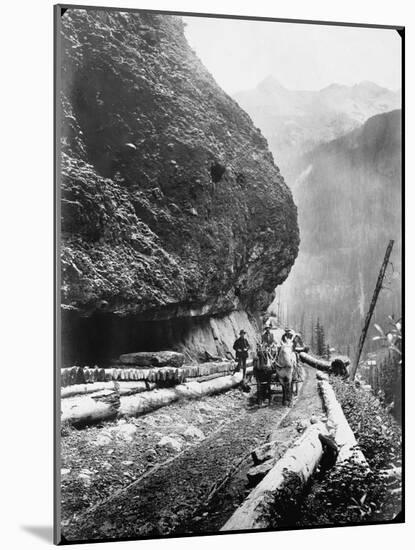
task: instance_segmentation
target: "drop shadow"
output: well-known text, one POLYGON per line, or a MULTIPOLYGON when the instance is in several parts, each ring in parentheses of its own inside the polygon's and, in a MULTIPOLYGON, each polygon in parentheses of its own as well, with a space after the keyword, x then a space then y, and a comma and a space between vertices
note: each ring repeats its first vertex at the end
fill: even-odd
POLYGON ((48 526, 28 525, 21 525, 21 529, 48 543, 53 543, 53 527, 49 525, 48 526))

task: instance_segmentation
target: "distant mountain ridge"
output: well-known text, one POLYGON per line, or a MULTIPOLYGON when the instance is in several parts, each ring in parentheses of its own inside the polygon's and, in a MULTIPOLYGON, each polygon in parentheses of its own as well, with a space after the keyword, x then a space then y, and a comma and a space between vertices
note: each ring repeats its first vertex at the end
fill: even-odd
POLYGON ((296 165, 298 157, 303 155, 322 143, 326 143, 355 129, 373 115, 401 108, 401 92, 387 89, 369 81, 364 81, 352 86, 343 85, 334 83, 320 90, 311 91, 286 89, 275 77, 271 76, 263 80, 255 89, 239 92, 234 95, 236 100, 248 113, 267 139, 274 157, 287 181, 290 186, 298 173, 296 165))
POLYGON ((295 183, 293 193, 298 208, 301 242, 299 256, 288 279, 281 289, 282 301, 290 307, 290 322, 298 326, 303 315, 307 319, 319 317, 326 330, 329 343, 342 346, 344 352, 348 343, 356 343, 375 285, 379 269, 389 240, 395 241, 385 281, 385 289, 381 292, 376 309, 374 321, 382 325, 389 314, 401 315, 401 229, 402 211, 401 110, 394 110, 371 117, 359 127, 346 135, 317 147, 302 158, 302 173, 295 183))

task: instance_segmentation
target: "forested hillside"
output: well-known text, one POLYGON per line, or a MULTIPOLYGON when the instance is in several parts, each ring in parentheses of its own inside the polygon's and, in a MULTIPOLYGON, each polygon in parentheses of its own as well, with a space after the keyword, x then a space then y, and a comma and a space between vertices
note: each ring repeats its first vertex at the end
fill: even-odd
POLYGON ((401 110, 374 116, 359 128, 344 136, 316 148, 302 158, 302 173, 295 183, 294 194, 298 204, 301 229, 301 252, 288 281, 282 288, 282 301, 289 305, 289 318, 301 324, 301 315, 305 315, 305 329, 309 331, 313 317, 315 322, 318 316, 326 331, 326 338, 332 344, 346 347, 348 343, 355 344, 375 286, 378 273, 389 239, 395 240, 391 261, 375 313, 375 319, 382 323, 389 313, 401 314, 401 290, 400 286, 401 266, 401 110))

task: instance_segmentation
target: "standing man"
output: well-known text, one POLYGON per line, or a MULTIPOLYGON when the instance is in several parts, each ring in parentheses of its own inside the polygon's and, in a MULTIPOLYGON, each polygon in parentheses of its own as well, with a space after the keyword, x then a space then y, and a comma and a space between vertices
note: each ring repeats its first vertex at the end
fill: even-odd
POLYGON ((246 380, 245 379, 246 371, 246 361, 248 357, 248 350, 250 349, 250 345, 248 341, 245 337, 246 332, 244 330, 240 330, 240 335, 238 339, 237 338, 232 348, 236 351, 236 358, 238 362, 236 372, 239 372, 241 366, 243 371, 243 376, 242 381, 246 380))
POLYGON ((275 344, 275 342, 273 334, 270 329, 270 325, 267 324, 264 331, 262 335, 262 343, 269 347, 270 347, 275 344))

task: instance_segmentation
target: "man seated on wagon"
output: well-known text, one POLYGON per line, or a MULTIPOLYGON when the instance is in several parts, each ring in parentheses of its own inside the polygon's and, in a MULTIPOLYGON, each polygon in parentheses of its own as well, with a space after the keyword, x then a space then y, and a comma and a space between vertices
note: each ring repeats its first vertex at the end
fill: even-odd
POLYGON ((274 336, 270 329, 270 325, 268 324, 267 324, 264 331, 262 335, 262 343, 266 345, 267 346, 271 346, 275 344, 274 336))
POLYGON ((304 351, 305 347, 303 343, 301 334, 299 333, 295 333, 294 330, 289 328, 285 328, 285 331, 281 339, 282 344, 291 343, 295 352, 297 352, 304 351))
POLYGON ((261 343, 270 354, 272 359, 276 359, 278 352, 278 346, 273 334, 271 330, 271 324, 267 323, 261 339, 261 343))
POLYGON ((290 343, 296 355, 296 366, 294 370, 293 377, 293 382, 302 382, 304 379, 304 375, 303 370, 300 363, 299 357, 299 353, 305 349, 301 334, 299 333, 295 333, 291 328, 286 328, 284 334, 281 339, 281 342, 284 344, 290 343))

